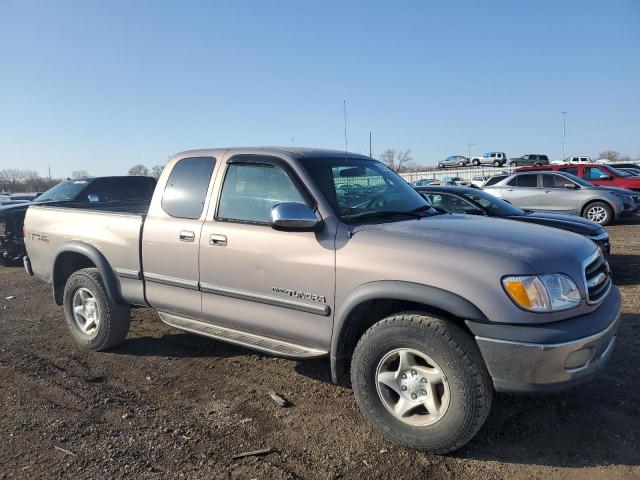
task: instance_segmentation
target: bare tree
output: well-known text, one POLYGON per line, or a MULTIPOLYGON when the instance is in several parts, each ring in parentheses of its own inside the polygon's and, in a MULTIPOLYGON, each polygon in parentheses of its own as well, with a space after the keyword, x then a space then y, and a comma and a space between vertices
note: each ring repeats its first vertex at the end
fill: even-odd
POLYGON ((409 149, 397 151, 394 149, 388 149, 380 154, 379 159, 394 172, 399 173, 412 169, 414 166, 412 162, 413 159, 411 150, 409 149))
POLYGON ((23 185, 24 190, 30 192, 37 191, 39 186, 41 182, 41 177, 37 171, 33 170, 26 169, 21 171, 21 180, 24 186, 23 185))
POLYGON ((6 169, 0 170, 0 182, 7 185, 10 191, 15 192, 17 185, 21 182, 22 178, 22 171, 18 169, 9 168, 11 169, 6 169))
POLYGON ((149 175, 149 171, 147 167, 141 164, 138 164, 131 167, 128 172, 128 175, 137 176, 147 176, 149 175))
POLYGON ((160 165, 156 165, 151 168, 151 176, 152 176, 157 180, 160 176, 164 168, 164 166, 160 165))
POLYGON ((616 161, 619 157, 620 156, 619 152, 612 150, 606 150, 602 152, 600 152, 598 158, 601 159, 606 159, 612 161, 616 161))
POLYGON ((81 169, 79 170, 74 170, 71 175, 71 178, 76 179, 80 178, 87 177, 89 176, 89 172, 85 170, 81 169))

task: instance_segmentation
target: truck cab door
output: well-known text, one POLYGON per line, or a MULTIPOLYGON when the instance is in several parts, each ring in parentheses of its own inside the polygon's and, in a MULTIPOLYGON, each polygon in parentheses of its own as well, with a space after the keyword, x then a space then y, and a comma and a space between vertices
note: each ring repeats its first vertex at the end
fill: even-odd
POLYGON ((147 302, 161 312, 172 313, 193 318, 201 318, 201 297, 199 289, 199 253, 202 225, 204 221, 216 160, 211 157, 188 157, 177 160, 173 165, 168 176, 158 183, 150 209, 144 224, 142 243, 142 261, 147 302))
POLYGON ((216 190, 219 194, 216 205, 211 205, 202 232, 202 242, 200 250, 200 282, 204 320, 217 326, 248 332, 270 339, 281 339, 310 348, 327 348, 331 339, 335 281, 335 227, 324 226, 318 231, 279 231, 271 227, 271 208, 277 204, 291 202, 304 203, 313 208, 313 200, 291 167, 281 158, 259 155, 235 155, 224 162, 224 175, 219 175, 216 190))

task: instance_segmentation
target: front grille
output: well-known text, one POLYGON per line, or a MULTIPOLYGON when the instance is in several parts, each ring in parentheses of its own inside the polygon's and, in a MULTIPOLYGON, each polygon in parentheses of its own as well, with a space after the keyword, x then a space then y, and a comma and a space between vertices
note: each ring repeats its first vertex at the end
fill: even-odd
POLYGON ((611 274, 609 266, 602 252, 598 249, 596 253, 587 263, 584 270, 585 278, 585 283, 587 291, 587 301, 590 303, 597 303, 602 300, 609 290, 611 283, 611 274))

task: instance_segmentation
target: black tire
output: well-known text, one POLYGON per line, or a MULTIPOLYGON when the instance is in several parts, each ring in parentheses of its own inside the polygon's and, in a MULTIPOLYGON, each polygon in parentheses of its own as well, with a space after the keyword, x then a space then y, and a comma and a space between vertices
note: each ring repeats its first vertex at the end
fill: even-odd
POLYGON ((517 162, 510 162, 510 166, 512 167, 516 167, 518 166, 517 162))
POLYGON ((130 325, 130 311, 128 306, 118 304, 112 301, 106 291, 97 268, 87 268, 75 272, 68 278, 64 291, 63 301, 66 323, 76 343, 86 349, 97 351, 106 350, 119 344, 126 338, 130 325), (83 332, 76 320, 74 313, 74 298, 80 289, 88 290, 92 296, 99 320, 95 329, 89 333, 83 332))
POLYGON ((438 163, 437 166, 437 168, 444 168, 444 164, 442 163, 438 163))
POLYGON ((595 201, 589 204, 583 209, 582 216, 590 220, 594 221, 600 225, 605 226, 609 224, 613 221, 613 209, 608 203, 595 201), (604 216, 602 220, 595 220, 590 217, 590 213, 596 209, 600 209, 604 211, 604 216))
POLYGON ((458 164, 458 166, 462 167, 464 166, 464 162, 463 161, 459 161, 458 164))
POLYGON ((471 440, 485 422, 490 410, 493 394, 492 383, 476 344, 467 334, 452 322, 418 313, 404 313, 388 317, 373 325, 361 338, 354 352, 351 367, 352 384, 357 404, 368 421, 387 439, 402 446, 441 454, 457 450, 471 440), (419 426, 412 425, 396 417, 385 406, 377 388, 376 372, 386 354, 402 347, 418 351, 432 358, 445 375, 449 393, 448 407, 439 420, 432 424, 419 426))
POLYGON ((478 160, 473 160, 472 163, 475 166, 480 166, 480 161, 478 160))
POLYGON ((497 160, 493 162, 493 166, 495 167, 499 167, 501 166, 501 162, 497 160))

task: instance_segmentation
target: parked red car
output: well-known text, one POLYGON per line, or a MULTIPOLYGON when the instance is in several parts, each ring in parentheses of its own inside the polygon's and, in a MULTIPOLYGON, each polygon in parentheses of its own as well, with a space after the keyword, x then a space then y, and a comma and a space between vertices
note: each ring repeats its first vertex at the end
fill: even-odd
POLYGON ((555 164, 538 167, 526 167, 515 169, 515 172, 533 170, 553 170, 566 172, 577 176, 595 185, 622 188, 636 191, 640 191, 640 176, 631 176, 613 167, 602 164, 581 164, 577 165, 567 164, 555 164))

